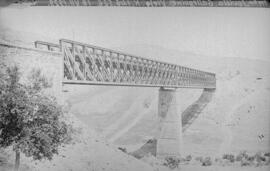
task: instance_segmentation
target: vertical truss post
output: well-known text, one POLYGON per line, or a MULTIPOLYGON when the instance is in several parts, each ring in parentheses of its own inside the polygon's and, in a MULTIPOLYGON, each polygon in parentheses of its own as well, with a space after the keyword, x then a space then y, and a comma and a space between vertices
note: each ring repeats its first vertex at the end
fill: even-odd
MULTIPOLYGON (((71 46, 72 46, 71 49, 72 58, 74 59, 73 61, 75 62, 75 56, 74 57, 75 53, 74 51, 75 51, 74 43, 72 41, 71 46)), ((72 71, 72 75, 73 75, 76 80, 77 78, 76 79, 75 67, 74 69, 75 64, 76 63, 72 63, 72 68, 73 66, 72 71)))
POLYGON ((83 64, 83 70, 84 80, 88 80, 86 78, 86 49, 85 45, 81 46, 83 47, 83 61, 84 59, 83 64))

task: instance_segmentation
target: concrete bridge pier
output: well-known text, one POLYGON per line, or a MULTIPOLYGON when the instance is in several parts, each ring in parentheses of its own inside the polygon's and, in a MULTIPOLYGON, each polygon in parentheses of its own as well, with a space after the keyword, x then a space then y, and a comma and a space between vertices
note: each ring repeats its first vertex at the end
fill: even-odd
POLYGON ((177 113, 176 93, 176 89, 168 89, 161 87, 159 91, 158 109, 159 125, 159 136, 157 140, 157 149, 156 154, 157 158, 174 157, 179 157, 181 153, 182 145, 182 126, 181 113, 177 113))

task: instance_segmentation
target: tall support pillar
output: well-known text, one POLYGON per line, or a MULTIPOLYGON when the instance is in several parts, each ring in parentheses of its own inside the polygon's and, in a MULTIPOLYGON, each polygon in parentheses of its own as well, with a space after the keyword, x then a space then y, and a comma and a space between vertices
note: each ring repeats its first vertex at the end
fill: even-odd
POLYGON ((156 154, 158 158, 173 157, 179 157, 181 153, 182 145, 182 126, 181 113, 177 113, 176 93, 176 89, 166 89, 162 87, 161 87, 159 91, 158 113, 159 121, 159 136, 157 142, 157 152, 156 154))

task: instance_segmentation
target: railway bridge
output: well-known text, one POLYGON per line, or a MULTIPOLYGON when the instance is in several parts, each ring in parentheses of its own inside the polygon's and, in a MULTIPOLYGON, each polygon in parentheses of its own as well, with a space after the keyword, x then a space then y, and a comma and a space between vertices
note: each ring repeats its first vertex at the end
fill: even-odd
POLYGON ((62 84, 93 85, 122 86, 155 87, 159 87, 158 113, 159 121, 159 136, 157 142, 157 149, 156 153, 157 157, 162 158, 169 156, 178 156, 181 154, 182 144, 182 121, 181 114, 177 114, 176 91, 177 88, 182 88, 203 89, 206 91, 216 89, 216 81, 215 74, 199 70, 177 65, 141 57, 113 50, 73 41, 65 39, 60 39, 59 44, 54 44, 41 41, 35 41, 35 47, 52 51, 58 51, 62 53, 63 57, 62 84))

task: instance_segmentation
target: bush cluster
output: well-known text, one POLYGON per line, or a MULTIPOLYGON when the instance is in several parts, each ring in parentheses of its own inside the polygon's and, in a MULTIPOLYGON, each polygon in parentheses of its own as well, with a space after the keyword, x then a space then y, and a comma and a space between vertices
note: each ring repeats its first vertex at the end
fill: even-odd
POLYGON ((163 165, 164 165, 170 168, 170 169, 174 169, 179 167, 180 161, 180 159, 176 157, 166 157, 164 162, 163 165))
POLYGON ((259 152, 253 155, 248 155, 246 151, 242 151, 244 152, 240 152, 236 157, 236 161, 240 162, 241 166, 257 165, 256 166, 266 165, 270 164, 270 157, 267 155, 270 153, 263 153, 259 152))
POLYGON ((165 158, 165 161, 163 165, 167 166, 172 169, 179 167, 179 164, 190 164, 190 162, 195 161, 201 165, 204 166, 210 166, 214 164, 219 164, 224 165, 222 166, 233 164, 231 163, 238 164, 243 167, 246 166, 257 166, 269 165, 270 163, 270 153, 266 153, 258 152, 255 154, 249 154, 245 151, 243 151, 236 155, 232 154, 224 154, 221 158, 219 157, 212 160, 211 157, 207 156, 205 157, 199 156, 192 158, 191 154, 183 158, 182 157, 176 158, 178 157, 169 157, 165 158))
POLYGON ((224 154, 222 158, 222 159, 227 160, 232 163, 235 162, 235 156, 231 154, 224 154))
POLYGON ((206 157, 201 160, 202 166, 211 166, 212 164, 212 162, 211 157, 206 157))

